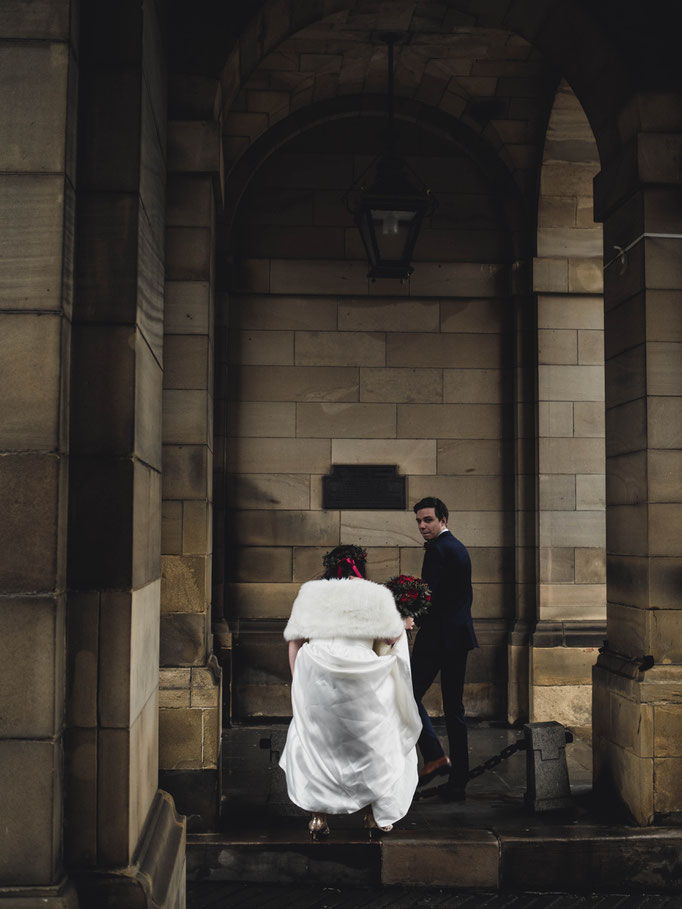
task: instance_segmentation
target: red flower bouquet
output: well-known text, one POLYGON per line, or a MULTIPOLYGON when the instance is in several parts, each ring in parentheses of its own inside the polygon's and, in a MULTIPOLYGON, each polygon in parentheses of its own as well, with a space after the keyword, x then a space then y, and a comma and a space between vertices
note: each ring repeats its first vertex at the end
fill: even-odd
POLYGON ((416 619, 424 615, 430 606, 431 598, 431 592, 429 587, 423 579, 406 575, 400 575, 390 579, 385 585, 393 594, 397 609, 402 616, 416 619))

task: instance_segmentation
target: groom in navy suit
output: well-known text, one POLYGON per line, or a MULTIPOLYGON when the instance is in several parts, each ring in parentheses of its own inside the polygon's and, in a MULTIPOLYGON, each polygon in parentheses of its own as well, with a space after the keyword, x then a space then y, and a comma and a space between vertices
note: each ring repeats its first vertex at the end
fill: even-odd
POLYGON ((464 717, 463 690, 468 652, 478 646, 471 615, 472 595, 470 558, 465 547, 448 529, 448 509, 439 498, 427 497, 416 503, 414 509, 418 528, 425 542, 422 576, 432 590, 431 607, 421 622, 412 653, 412 673, 414 694, 423 724, 423 730, 418 743, 424 761, 418 784, 423 785, 438 775, 448 775, 448 782, 437 788, 440 797, 448 801, 460 801, 464 799, 469 770, 467 730, 464 717), (450 757, 445 755, 421 700, 439 671, 450 757))

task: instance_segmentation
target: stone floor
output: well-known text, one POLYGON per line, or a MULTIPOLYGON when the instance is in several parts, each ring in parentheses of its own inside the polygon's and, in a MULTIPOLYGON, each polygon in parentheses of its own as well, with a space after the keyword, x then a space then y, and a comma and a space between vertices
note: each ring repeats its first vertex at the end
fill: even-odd
POLYGON ((579 894, 542 894, 520 893, 514 894, 455 892, 438 888, 410 889, 394 887, 332 887, 271 884, 267 885, 223 882, 222 884, 189 884, 187 909, 414 909, 513 909, 679 909, 680 901, 678 896, 579 894))
MULTIPOLYGON (((224 747, 224 825, 218 834, 191 834, 188 838, 188 882, 195 906, 222 906, 222 887, 252 884, 264 889, 252 893, 253 899, 264 899, 263 905, 340 906, 484 906, 494 909, 551 906, 558 909, 574 904, 556 901, 558 895, 579 894, 574 905, 624 909, 640 906, 650 909, 682 907, 682 829, 630 827, 622 817, 606 814, 593 803, 591 788, 591 750, 589 740, 578 734, 566 750, 573 804, 562 811, 535 813, 525 805, 526 756, 519 752, 470 783, 465 803, 445 804, 434 798, 420 799, 390 834, 370 841, 358 815, 331 818, 332 834, 326 843, 311 843, 306 830, 306 816, 288 801, 283 773, 277 764, 287 732, 284 725, 234 727, 226 732, 224 747), (292 903, 278 902, 290 888, 304 888, 292 903), (653 901, 627 902, 621 897, 638 893, 653 901), (538 893, 555 895, 555 902, 538 902, 538 893), (602 902, 584 902, 598 892, 602 902), (469 892, 470 902, 455 901, 469 892), (603 901, 617 893, 621 901, 603 901), (405 886, 420 889, 402 892, 405 886)), ((523 736, 522 731, 500 725, 474 724, 470 730, 471 766, 475 766, 523 736)), ((245 891, 237 890, 232 896, 253 907, 245 891)))

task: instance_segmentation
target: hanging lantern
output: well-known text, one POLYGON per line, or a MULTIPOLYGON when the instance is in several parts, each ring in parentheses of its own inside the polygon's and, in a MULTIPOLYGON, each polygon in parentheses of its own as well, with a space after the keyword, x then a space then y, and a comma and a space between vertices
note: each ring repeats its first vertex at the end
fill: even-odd
POLYGON ((388 135, 386 152, 372 164, 346 195, 346 201, 360 232, 367 255, 370 268, 368 274, 371 279, 390 278, 407 279, 414 270, 411 261, 417 239, 424 217, 435 209, 435 199, 402 157, 398 154, 393 112, 393 46, 397 37, 396 33, 388 33, 382 36, 388 47, 388 135))

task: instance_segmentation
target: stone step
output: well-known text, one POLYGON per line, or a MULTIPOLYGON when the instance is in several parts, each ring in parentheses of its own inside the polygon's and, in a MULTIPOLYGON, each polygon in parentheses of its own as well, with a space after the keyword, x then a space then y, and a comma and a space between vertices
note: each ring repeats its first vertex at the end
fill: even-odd
POLYGON ((443 828, 427 830, 396 829, 390 834, 370 840, 367 834, 338 825, 327 842, 311 842, 304 826, 226 834, 192 834, 187 839, 188 881, 250 881, 264 883, 322 883, 329 886, 385 885, 438 886, 457 889, 507 891, 633 893, 679 893, 682 889, 682 828, 587 827, 577 825, 524 829, 522 816, 517 829, 502 832, 481 828, 443 828))

